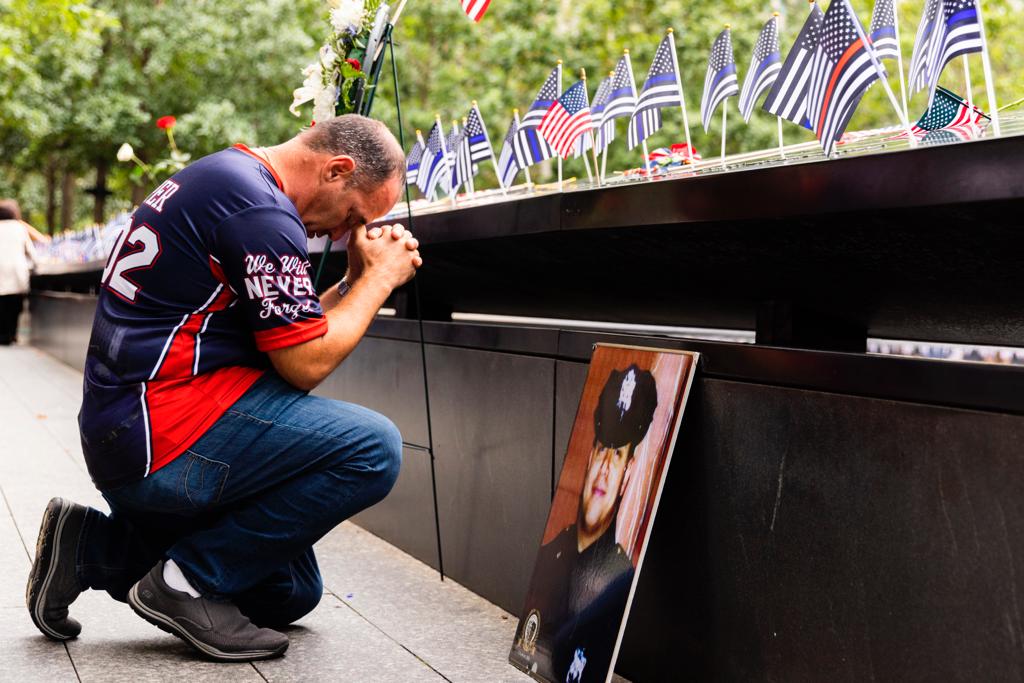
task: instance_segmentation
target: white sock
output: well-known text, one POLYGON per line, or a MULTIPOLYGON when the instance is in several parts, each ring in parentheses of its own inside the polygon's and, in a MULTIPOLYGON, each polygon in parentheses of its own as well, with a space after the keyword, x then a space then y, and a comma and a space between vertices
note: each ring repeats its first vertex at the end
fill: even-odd
POLYGON ((194 598, 199 598, 200 594, 189 582, 177 564, 172 559, 168 559, 164 564, 163 571, 163 581, 171 588, 178 591, 187 593, 194 598))

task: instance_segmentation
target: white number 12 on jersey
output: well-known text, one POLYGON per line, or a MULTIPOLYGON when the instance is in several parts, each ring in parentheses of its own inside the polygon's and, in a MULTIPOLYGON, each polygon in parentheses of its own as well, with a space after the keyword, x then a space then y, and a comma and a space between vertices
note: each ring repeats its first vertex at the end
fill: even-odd
POLYGON ((122 298, 131 303, 135 302, 139 286, 127 276, 130 272, 151 267, 162 251, 159 235, 145 223, 138 226, 129 226, 115 244, 102 275, 102 284, 122 298), (126 243, 133 248, 121 253, 126 243))

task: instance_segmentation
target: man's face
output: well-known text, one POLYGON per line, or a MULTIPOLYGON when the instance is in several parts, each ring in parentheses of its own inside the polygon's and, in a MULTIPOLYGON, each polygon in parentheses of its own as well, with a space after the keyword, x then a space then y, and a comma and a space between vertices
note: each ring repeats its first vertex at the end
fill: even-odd
POLYGON ((327 235, 334 241, 341 239, 348 231, 367 224, 387 214, 398 200, 402 189, 400 178, 394 177, 381 185, 365 189, 355 188, 347 176, 321 183, 314 199, 301 215, 310 237, 327 235))
POLYGON ((581 498, 581 507, 580 522, 585 532, 590 533, 596 532, 609 523, 617 508, 617 503, 624 491, 631 471, 633 444, 627 444, 618 448, 611 448, 597 441, 590 455, 581 498))

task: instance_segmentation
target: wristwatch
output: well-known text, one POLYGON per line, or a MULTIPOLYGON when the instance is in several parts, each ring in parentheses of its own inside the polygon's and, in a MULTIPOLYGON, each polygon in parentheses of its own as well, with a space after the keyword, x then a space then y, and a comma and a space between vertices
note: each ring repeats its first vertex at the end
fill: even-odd
POLYGON ((344 298, 351 288, 348 282, 343 278, 339 283, 337 289, 338 294, 340 298, 344 298))

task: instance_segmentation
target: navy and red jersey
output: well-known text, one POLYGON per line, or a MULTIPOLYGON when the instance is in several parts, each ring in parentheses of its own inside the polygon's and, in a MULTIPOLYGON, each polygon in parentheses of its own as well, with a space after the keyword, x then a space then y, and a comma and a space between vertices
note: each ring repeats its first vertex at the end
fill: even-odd
POLYGON ((159 186, 134 213, 131 224, 114 247, 105 268, 85 366, 84 397, 79 419, 84 453, 90 474, 101 491, 142 479, 173 460, 195 442, 270 367, 266 352, 302 343, 325 334, 328 326, 310 279, 306 229, 274 170, 244 146, 238 145, 195 162, 159 186))

